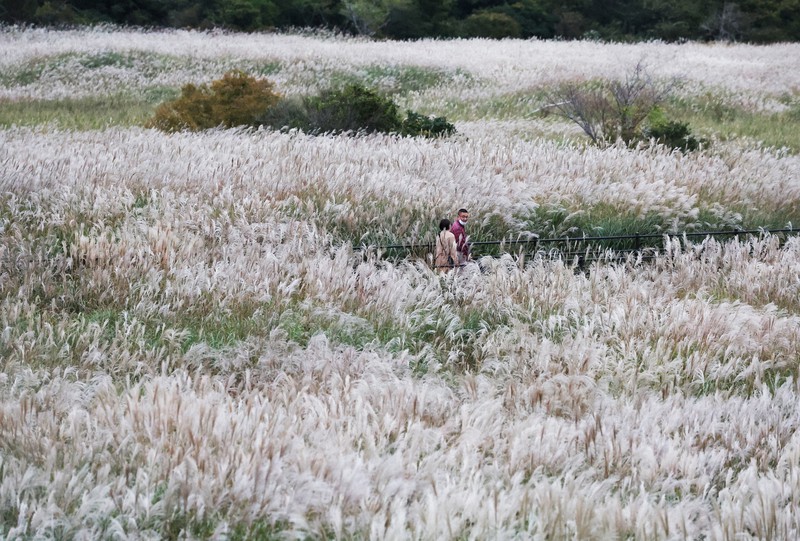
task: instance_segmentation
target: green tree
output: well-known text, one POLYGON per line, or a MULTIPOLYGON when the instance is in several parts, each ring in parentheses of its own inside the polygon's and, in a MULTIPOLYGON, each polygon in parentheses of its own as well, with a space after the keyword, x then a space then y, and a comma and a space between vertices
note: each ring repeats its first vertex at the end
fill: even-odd
POLYGON ((734 4, 741 14, 741 22, 740 27, 741 39, 752 42, 765 43, 780 41, 800 41, 800 0, 741 0, 734 4))
POLYGON ((567 10, 558 12, 558 19, 555 25, 554 31, 556 36, 570 39, 581 38, 590 28, 589 22, 580 12, 576 11, 567 10))
POLYGON ((339 0, 274 0, 279 12, 278 25, 285 27, 342 27, 347 23, 342 17, 340 11, 341 6, 339 0))
POLYGON ((650 0, 647 4, 651 11, 652 22, 643 32, 644 36, 657 38, 669 41, 677 41, 683 39, 696 39, 701 37, 701 24, 708 15, 709 4, 690 2, 676 2, 668 0, 650 0))
POLYGON ((502 6, 508 3, 504 0, 457 0, 455 6, 456 15, 462 19, 468 18, 471 14, 481 11, 491 10, 502 6))
POLYGON ((730 2, 725 2, 719 9, 711 13, 701 27, 707 37, 715 40, 728 41, 736 41, 741 38, 743 29, 745 25, 745 17, 738 4, 730 2))
POLYGON ((39 7, 40 3, 35 0, 2 0, 0 3, 0 21, 11 23, 24 23, 33 21, 36 11, 39 7))
POLYGON ((555 36, 555 25, 558 19, 546 5, 538 0, 520 0, 491 9, 491 11, 504 14, 512 18, 518 25, 521 37, 528 38, 528 37, 551 38, 555 36))
POLYGON ((361 35, 372 36, 382 30, 389 20, 389 16, 393 9, 402 9, 408 7, 410 0, 343 0, 341 4, 341 13, 350 24, 354 31, 361 35))
POLYGON ((414 39, 432 36, 447 37, 454 35, 455 31, 456 21, 452 18, 453 0, 413 0, 392 7, 382 33, 389 37, 397 39, 414 39))
POLYGON ((87 22, 72 6, 62 1, 48 1, 43 3, 37 8, 33 17, 33 21, 37 24, 49 26, 69 25, 87 22))
POLYGON ((504 13, 488 11, 474 13, 465 19, 462 28, 462 35, 466 37, 480 37, 500 39, 509 37, 514 38, 520 37, 522 33, 519 23, 512 17, 504 13))
POLYGON ((102 0, 98 1, 86 0, 70 0, 69 4, 84 15, 88 19, 96 21, 106 21, 121 24, 144 26, 164 26, 167 21, 168 6, 169 2, 154 0, 102 0))
POLYGON ((217 22, 226 27, 236 30, 251 31, 274 26, 278 20, 279 8, 270 0, 226 0, 219 2, 217 22))
POLYGON ((12 0, 0 0, 0 23, 49 25, 101 23, 106 22, 126 25, 206 28, 217 26, 246 31, 277 27, 320 27, 346 29, 362 35, 408 39, 432 36, 447 37, 458 35, 583 38, 590 34, 609 40, 625 40, 657 38, 676 41, 686 39, 738 40, 760 43, 783 41, 800 41, 800 0, 712 0, 703 3, 686 0, 470 0, 12 0))

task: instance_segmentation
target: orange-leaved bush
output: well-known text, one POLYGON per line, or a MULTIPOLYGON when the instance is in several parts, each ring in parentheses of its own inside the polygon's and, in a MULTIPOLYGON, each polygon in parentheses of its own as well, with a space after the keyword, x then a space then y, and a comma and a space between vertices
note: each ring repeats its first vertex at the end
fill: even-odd
POLYGON ((257 119, 278 102, 281 97, 274 89, 274 83, 266 79, 258 79, 239 70, 233 70, 224 74, 222 78, 212 82, 210 86, 188 84, 182 87, 181 96, 175 100, 163 104, 158 107, 153 118, 147 122, 146 126, 169 132, 174 132, 184 130, 197 131, 221 126, 227 128, 238 126, 250 126, 257 125, 257 119))

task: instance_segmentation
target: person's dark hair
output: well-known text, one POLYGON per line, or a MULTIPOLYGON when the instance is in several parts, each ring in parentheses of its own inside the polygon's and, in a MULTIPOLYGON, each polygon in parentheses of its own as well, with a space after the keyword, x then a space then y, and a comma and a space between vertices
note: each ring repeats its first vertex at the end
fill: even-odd
POLYGON ((450 228, 451 223, 447 218, 443 219, 439 222, 439 227, 440 231, 442 231, 450 228))
POLYGON ((460 208, 458 211, 458 214, 464 213, 468 213, 468 210, 464 208, 460 208))

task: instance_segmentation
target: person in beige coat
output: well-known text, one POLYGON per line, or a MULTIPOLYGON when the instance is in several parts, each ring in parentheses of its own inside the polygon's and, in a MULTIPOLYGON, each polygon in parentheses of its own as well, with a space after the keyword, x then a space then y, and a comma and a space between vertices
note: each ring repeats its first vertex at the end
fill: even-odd
POLYGON ((458 253, 455 236, 450 232, 451 222, 447 219, 442 219, 439 224, 439 233, 437 237, 436 243, 434 263, 435 268, 443 272, 447 272, 458 265, 458 253))

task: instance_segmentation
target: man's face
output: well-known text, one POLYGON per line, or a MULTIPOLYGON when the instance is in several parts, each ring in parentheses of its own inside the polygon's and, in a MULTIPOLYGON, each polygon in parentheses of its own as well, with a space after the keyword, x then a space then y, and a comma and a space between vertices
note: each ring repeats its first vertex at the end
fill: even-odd
POLYGON ((467 222, 469 217, 469 213, 461 212, 458 215, 458 219, 463 222, 465 223, 467 222))

